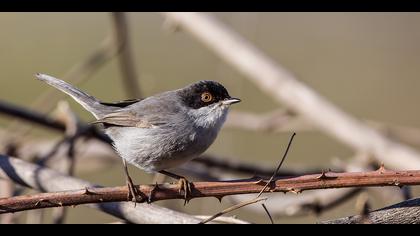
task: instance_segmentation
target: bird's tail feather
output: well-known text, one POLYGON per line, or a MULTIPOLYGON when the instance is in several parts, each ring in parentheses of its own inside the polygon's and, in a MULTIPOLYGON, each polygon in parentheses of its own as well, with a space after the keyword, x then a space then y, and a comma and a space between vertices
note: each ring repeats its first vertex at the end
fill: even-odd
POLYGON ((92 96, 78 89, 72 85, 65 82, 61 80, 45 74, 41 74, 37 73, 36 78, 47 83, 48 84, 56 88, 69 95, 76 101, 80 104, 88 111, 91 113, 98 119, 111 112, 112 108, 106 106, 102 104, 99 100, 92 96))

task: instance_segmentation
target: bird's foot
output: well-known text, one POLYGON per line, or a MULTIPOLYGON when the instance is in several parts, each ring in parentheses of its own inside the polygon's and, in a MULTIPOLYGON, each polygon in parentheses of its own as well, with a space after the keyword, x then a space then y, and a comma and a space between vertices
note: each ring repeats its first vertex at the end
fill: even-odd
POLYGON ((179 191, 179 193, 184 195, 184 206, 188 203, 189 199, 189 196, 191 192, 191 184, 185 177, 181 177, 178 181, 179 191))
POLYGON ((179 194, 183 194, 184 196, 184 206, 187 204, 190 199, 190 195, 192 187, 192 183, 191 183, 184 177, 164 170, 162 170, 158 172, 160 173, 170 177, 178 180, 178 182, 179 194))

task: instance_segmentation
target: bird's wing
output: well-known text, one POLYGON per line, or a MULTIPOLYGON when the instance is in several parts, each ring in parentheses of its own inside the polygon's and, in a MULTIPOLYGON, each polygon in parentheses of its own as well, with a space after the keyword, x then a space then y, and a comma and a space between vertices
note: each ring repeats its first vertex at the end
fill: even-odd
POLYGON ((121 108, 107 114, 93 123, 101 123, 106 125, 131 127, 150 128, 167 124, 172 122, 177 119, 180 115, 184 115, 184 113, 179 105, 173 101, 175 95, 171 95, 174 93, 170 91, 147 98, 140 101, 138 100, 125 101, 113 104, 120 104, 115 106, 120 106, 121 108))
POLYGON ((129 106, 142 100, 143 99, 128 99, 130 100, 125 100, 121 101, 108 103, 109 102, 100 102, 100 104, 108 106, 123 108, 129 106))
POLYGON ((101 123, 105 125, 117 126, 130 127, 147 128, 151 128, 154 126, 153 122, 149 122, 148 120, 143 117, 136 116, 136 115, 130 112, 124 111, 120 111, 122 112, 117 112, 108 114, 104 116, 104 117, 93 122, 92 123, 92 124, 101 123))

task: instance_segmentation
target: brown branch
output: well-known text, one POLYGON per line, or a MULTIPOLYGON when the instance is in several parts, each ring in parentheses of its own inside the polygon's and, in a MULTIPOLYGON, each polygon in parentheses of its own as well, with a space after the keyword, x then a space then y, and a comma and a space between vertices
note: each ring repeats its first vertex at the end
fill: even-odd
MULTIPOLYGON (((330 172, 312 175, 308 175, 291 178, 276 178, 265 192, 286 192, 299 193, 306 190, 353 187, 388 186, 420 185, 420 171, 389 171, 382 167, 376 171, 339 173, 330 172)), ((0 199, 1 213, 15 212, 25 210, 51 207, 68 206, 72 206, 80 204, 110 202, 127 201, 127 189, 125 185, 118 187, 93 188, 68 191, 47 193, 9 198, 0 199)), ((194 182, 190 198, 215 197, 219 199, 225 196, 240 194, 258 193, 266 186, 266 181, 255 178, 250 179, 243 179, 231 181, 211 182, 194 182)), ((141 185, 137 188, 143 197, 140 202, 145 202, 153 190, 152 201, 156 201, 172 199, 184 199, 183 195, 179 193, 179 186, 176 184, 162 184, 157 186, 153 185, 141 185)), ((6 175, 0 173, 0 177, 4 177, 11 176, 14 172, 8 173, 7 169, 2 169, 6 171, 6 175)), ((14 181, 21 182, 19 179, 12 178, 14 181)), ((5 163, 0 162, 0 167, 5 163)))

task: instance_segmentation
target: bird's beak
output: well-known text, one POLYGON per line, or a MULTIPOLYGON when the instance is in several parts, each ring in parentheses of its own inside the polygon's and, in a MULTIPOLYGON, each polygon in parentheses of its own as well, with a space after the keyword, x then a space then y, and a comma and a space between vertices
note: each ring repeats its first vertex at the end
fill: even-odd
POLYGON ((228 98, 222 101, 223 106, 224 105, 229 105, 237 103, 239 103, 241 100, 237 98, 228 98))

